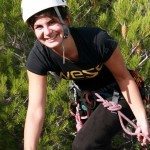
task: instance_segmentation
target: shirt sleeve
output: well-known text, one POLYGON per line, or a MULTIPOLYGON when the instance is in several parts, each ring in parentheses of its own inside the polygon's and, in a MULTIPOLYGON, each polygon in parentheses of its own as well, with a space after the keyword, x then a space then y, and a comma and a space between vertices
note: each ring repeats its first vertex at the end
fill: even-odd
POLYGON ((31 71, 32 72, 39 75, 47 75, 48 70, 46 69, 48 68, 46 63, 45 58, 46 57, 43 51, 44 51, 43 47, 39 45, 37 41, 29 54, 26 65, 27 70, 31 71))
POLYGON ((101 31, 97 36, 97 44, 99 48, 100 53, 102 60, 103 63, 105 63, 111 56, 117 47, 118 43, 117 41, 116 41, 109 35, 108 34, 106 31, 101 31))

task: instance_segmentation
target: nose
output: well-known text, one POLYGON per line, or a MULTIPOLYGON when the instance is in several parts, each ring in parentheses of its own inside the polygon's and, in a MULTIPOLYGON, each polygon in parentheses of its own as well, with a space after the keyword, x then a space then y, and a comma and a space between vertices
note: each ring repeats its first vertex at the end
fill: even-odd
POLYGON ((47 26, 45 26, 44 29, 44 35, 46 35, 46 36, 51 34, 53 32, 52 29, 51 29, 47 26))

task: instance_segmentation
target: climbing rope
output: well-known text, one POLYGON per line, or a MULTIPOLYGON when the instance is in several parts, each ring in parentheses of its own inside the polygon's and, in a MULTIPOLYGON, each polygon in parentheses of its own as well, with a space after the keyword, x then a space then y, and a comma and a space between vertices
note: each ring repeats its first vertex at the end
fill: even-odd
MULTIPOLYGON (((106 100, 101 97, 98 93, 95 93, 95 94, 97 97, 96 101, 102 103, 105 108, 106 108, 113 113, 117 113, 119 118, 120 123, 122 127, 122 128, 126 134, 133 136, 140 136, 147 139, 149 142, 150 140, 150 138, 149 137, 145 137, 145 136, 142 132, 140 128, 140 126, 138 126, 132 121, 128 118, 120 111, 122 108, 123 107, 119 104, 115 102, 106 100), (127 129, 126 128, 123 122, 123 118, 124 119, 135 129, 135 132, 132 132, 127 129)), ((88 116, 84 115, 86 116, 81 116, 79 110, 80 112, 80 106, 78 102, 76 108, 76 113, 74 113, 70 111, 71 113, 75 118, 76 122, 76 126, 77 132, 82 128, 84 123, 83 124, 82 119, 87 119, 89 117, 89 113, 88 116)), ((90 103, 90 101, 88 97, 88 94, 85 95, 87 101, 90 103)))
POLYGON ((110 101, 108 101, 104 99, 97 93, 94 94, 98 97, 97 101, 102 103, 104 107, 111 111, 112 112, 117 112, 119 117, 120 123, 122 127, 126 134, 127 133, 129 135, 134 136, 138 136, 142 137, 146 139, 150 142, 150 138, 145 136, 142 132, 140 126, 138 126, 135 124, 120 111, 122 107, 120 104, 110 101), (124 124, 123 123, 123 119, 125 119, 130 125, 134 127, 135 131, 136 132, 132 132, 126 129, 124 124))
POLYGON ((123 114, 120 110, 122 109, 122 107, 119 103, 118 105, 118 100, 119 96, 118 95, 119 93, 114 91, 113 96, 111 101, 109 101, 105 99, 102 98, 99 94, 94 92, 94 93, 97 98, 91 99, 90 95, 92 94, 89 92, 81 92, 81 91, 78 87, 74 86, 71 87, 71 88, 73 91, 73 100, 74 98, 73 108, 76 108, 73 110, 74 109, 70 109, 70 111, 71 115, 75 117, 76 122, 76 126, 77 132, 82 128, 84 123, 89 117, 96 107, 98 103, 102 103, 105 108, 106 108, 113 113, 114 113, 118 114, 119 120, 122 127, 122 128, 126 134, 133 136, 135 136, 147 139, 150 143, 150 138, 145 136, 142 132, 140 126, 137 125, 123 114), (127 121, 135 131, 136 132, 133 132, 125 127, 124 122, 123 124, 123 119, 127 121))

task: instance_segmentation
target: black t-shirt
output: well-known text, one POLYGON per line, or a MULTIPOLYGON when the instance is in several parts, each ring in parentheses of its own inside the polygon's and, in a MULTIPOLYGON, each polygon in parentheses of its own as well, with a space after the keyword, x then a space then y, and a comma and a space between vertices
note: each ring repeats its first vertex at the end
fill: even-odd
POLYGON ((38 41, 36 41, 29 55, 27 62, 27 69, 32 72, 41 75, 46 75, 48 71, 50 71, 54 72, 59 76, 66 79, 70 80, 74 80, 74 81, 81 89, 86 90, 96 90, 101 87, 103 87, 115 81, 110 71, 103 65, 110 57, 116 48, 117 46, 117 42, 112 39, 107 33, 107 32, 99 28, 92 28, 85 27, 81 28, 70 28, 70 34, 72 35, 78 50, 79 58, 78 60, 74 62, 66 59, 65 64, 63 64, 63 62, 62 57, 57 54, 54 52, 49 48, 43 45, 38 41))

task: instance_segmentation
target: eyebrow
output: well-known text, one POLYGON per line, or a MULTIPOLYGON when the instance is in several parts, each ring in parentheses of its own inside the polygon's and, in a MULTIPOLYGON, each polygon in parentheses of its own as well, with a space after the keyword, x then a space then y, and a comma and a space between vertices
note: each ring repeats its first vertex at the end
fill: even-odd
MULTIPOLYGON (((47 23, 53 21, 55 19, 51 18, 53 19, 50 18, 50 21, 49 19, 47 23)), ((37 23, 35 21, 34 26, 42 25, 39 23, 35 24, 37 23)))

